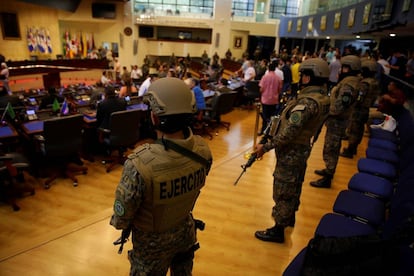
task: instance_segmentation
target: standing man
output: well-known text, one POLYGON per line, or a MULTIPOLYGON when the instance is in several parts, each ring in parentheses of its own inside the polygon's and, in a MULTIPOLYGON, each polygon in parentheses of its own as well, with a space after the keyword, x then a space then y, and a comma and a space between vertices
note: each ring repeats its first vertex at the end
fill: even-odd
POLYGON ((350 121, 347 132, 348 136, 348 147, 344 149, 340 155, 347 158, 353 158, 357 151, 358 146, 362 140, 366 124, 368 120, 370 107, 373 105, 380 93, 380 87, 378 81, 374 78, 377 70, 377 62, 372 59, 366 59, 361 62, 361 70, 363 79, 361 81, 359 87, 359 93, 351 114, 350 121))
POLYGON ((301 190, 307 165, 307 161, 310 154, 312 146, 323 123, 329 112, 330 99, 326 94, 326 84, 329 74, 328 64, 324 60, 317 58, 314 58, 303 61, 300 67, 301 75, 301 85, 302 89, 297 98, 291 100, 281 114, 280 120, 270 141, 264 144, 258 144, 255 152, 259 158, 266 152, 275 148, 276 157, 277 161, 274 173, 273 190, 273 198, 275 203, 271 212, 276 224, 272 227, 262 231, 256 231, 255 237, 261 240, 280 243, 284 243, 284 229, 288 226, 294 226, 295 220, 295 213, 298 209, 301 190))
POLYGON ((353 55, 348 55, 341 58, 342 67, 338 84, 332 89, 331 94, 330 116, 325 123, 326 127, 326 131, 323 152, 323 157, 326 168, 321 170, 315 170, 315 173, 323 177, 319 180, 310 182, 311 186, 319 188, 330 188, 332 179, 334 175, 338 161, 340 152, 342 139, 345 135, 345 133, 353 106, 356 101, 359 92, 358 90, 361 79, 360 75, 361 65, 360 57, 353 55))
POLYGON ((295 55, 293 55, 291 61, 292 61, 291 68, 292 77, 291 90, 290 97, 295 98, 297 97, 297 93, 299 89, 300 74, 299 71, 300 63, 298 57, 295 55))
POLYGON ((332 91, 331 90, 335 85, 337 85, 339 76, 341 69, 341 62, 340 60, 341 58, 339 53, 335 53, 335 60, 332 61, 329 65, 330 72, 328 84, 328 91, 332 91))
POLYGON ((151 110, 151 118, 157 129, 159 139, 153 144, 146 144, 138 147, 125 163, 122 175, 116 191, 114 206, 114 213, 109 223, 117 229, 131 229, 133 249, 128 252, 129 260, 131 264, 130 275, 166 275, 168 268, 172 275, 191 275, 193 264, 194 252, 197 244, 195 224, 191 212, 202 187, 205 185, 205 181, 211 165, 212 157, 208 144, 199 136, 193 135, 189 126, 195 111, 195 102, 193 94, 183 81, 176 78, 164 78, 158 80, 151 85, 147 95, 151 110), (178 150, 170 144, 178 146, 182 150, 178 150), (192 156, 188 152, 198 157, 198 161, 192 156))
POLYGON ((271 117, 277 114, 279 102, 279 97, 282 87, 282 82, 280 78, 275 74, 275 64, 271 63, 268 68, 268 72, 263 76, 259 83, 260 91, 261 95, 262 113, 262 128, 258 135, 262 135, 267 126, 270 121, 271 117))
POLYGON ((11 94, 11 90, 9 84, 9 70, 7 64, 4 62, 1 63, 0 80, 3 84, 4 89, 6 89, 9 94, 11 94))
POLYGON ((146 79, 141 85, 139 88, 138 95, 140 97, 144 96, 147 92, 149 87, 153 82, 159 78, 158 73, 153 72, 152 74, 150 71, 150 73, 146 79))

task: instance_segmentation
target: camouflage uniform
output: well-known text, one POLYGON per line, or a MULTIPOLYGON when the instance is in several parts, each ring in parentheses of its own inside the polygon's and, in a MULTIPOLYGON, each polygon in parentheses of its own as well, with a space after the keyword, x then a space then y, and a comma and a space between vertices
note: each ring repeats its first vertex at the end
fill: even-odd
POLYGON ((365 125, 368 120, 369 114, 369 109, 373 104, 380 92, 379 83, 373 78, 364 78, 359 85, 359 93, 351 115, 350 122, 347 132, 348 136, 348 146, 347 151, 351 154, 355 154, 358 146, 362 139, 365 128, 365 125))
POLYGON ((272 140, 263 146, 265 152, 273 148, 275 149, 277 161, 274 173, 273 192, 273 197, 275 204, 272 210, 272 215, 278 225, 285 227, 291 225, 294 220, 295 212, 298 208, 302 185, 307 165, 307 160, 311 151, 311 139, 316 134, 329 111, 329 97, 325 95, 326 91, 317 86, 309 86, 300 91, 298 98, 288 103, 281 116, 279 128, 272 140))
POLYGON ((354 104, 357 98, 359 84, 362 77, 354 76, 347 76, 334 87, 331 92, 331 97, 330 116, 326 122, 326 131, 323 152, 323 159, 325 163, 327 172, 328 175, 333 176, 335 172, 339 157, 341 146, 341 140, 345 135, 345 131, 348 125, 348 121, 354 104))
MULTIPOLYGON (((114 214, 109 222, 117 229, 126 229, 132 226, 132 237, 133 249, 128 252, 131 265, 130 275, 165 275, 170 267, 172 275, 191 275, 194 255, 193 247, 196 242, 195 224, 191 212, 200 190, 205 185, 205 179, 209 168, 173 150, 165 150, 164 146, 159 144, 146 144, 139 147, 130 155, 125 163, 121 179, 116 190, 116 197, 114 205, 114 214)), ((202 156, 208 160, 212 159, 211 153, 205 141, 200 137, 191 134, 189 138, 182 140, 172 140, 176 143, 202 156)))

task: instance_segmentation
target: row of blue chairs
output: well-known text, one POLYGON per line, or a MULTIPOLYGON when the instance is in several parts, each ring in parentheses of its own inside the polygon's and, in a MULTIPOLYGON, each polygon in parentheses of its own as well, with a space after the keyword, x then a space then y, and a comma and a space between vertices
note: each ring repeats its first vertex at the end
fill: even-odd
MULTIPOLYGON (((358 172, 351 177, 348 183, 348 189, 340 191, 334 203, 332 212, 324 215, 321 219, 315 231, 315 237, 309 242, 308 246, 301 250, 284 271, 283 276, 308 275, 326 275, 317 270, 310 273, 306 268, 306 263, 309 259, 310 249, 322 238, 335 238, 338 245, 341 238, 351 240, 357 237, 362 240, 367 240, 375 236, 377 240, 386 241, 395 238, 396 234, 406 237, 403 243, 399 248, 399 252, 394 257, 398 256, 399 266, 394 269, 392 275, 414 275, 414 251, 410 245, 414 240, 414 125, 414 121, 409 111, 403 107, 394 114, 399 125, 395 132, 391 132, 378 128, 372 128, 366 151, 366 157, 359 159, 357 164, 358 172), (409 229, 411 234, 405 232, 409 229)), ((334 255, 324 259, 331 264, 321 264, 331 268, 335 266, 335 258, 340 258, 344 260, 349 257, 342 254, 334 255)), ((343 270, 341 275, 348 275, 346 271, 363 271, 362 266, 350 268, 353 264, 348 264, 348 270, 343 270)), ((378 267, 370 267, 370 273, 374 272, 378 267)), ((331 243, 331 249, 333 253, 335 243, 331 243)), ((378 250, 378 259, 382 253, 378 250)), ((382 270, 383 275, 389 275, 382 270)))

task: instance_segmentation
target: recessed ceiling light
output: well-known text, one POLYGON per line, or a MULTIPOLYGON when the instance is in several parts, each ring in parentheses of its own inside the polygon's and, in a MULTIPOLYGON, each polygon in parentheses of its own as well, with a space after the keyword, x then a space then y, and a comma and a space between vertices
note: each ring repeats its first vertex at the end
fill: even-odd
POLYGON ((329 40, 330 38, 330 36, 327 36, 326 39, 329 40))
POLYGON ((356 35, 356 39, 357 37, 359 40, 360 36, 361 35, 356 35))
POLYGON ((389 36, 391 37, 395 37, 397 35, 394 33, 390 33, 389 36))

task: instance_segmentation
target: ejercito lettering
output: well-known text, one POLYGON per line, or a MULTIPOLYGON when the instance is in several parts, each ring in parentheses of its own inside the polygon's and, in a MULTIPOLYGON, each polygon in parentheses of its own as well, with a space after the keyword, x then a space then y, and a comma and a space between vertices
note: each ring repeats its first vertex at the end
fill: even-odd
POLYGON ((192 191, 202 186, 205 181, 205 168, 200 168, 200 169, 188 175, 173 179, 169 181, 160 183, 160 199, 169 199, 174 197, 179 196, 192 191))

